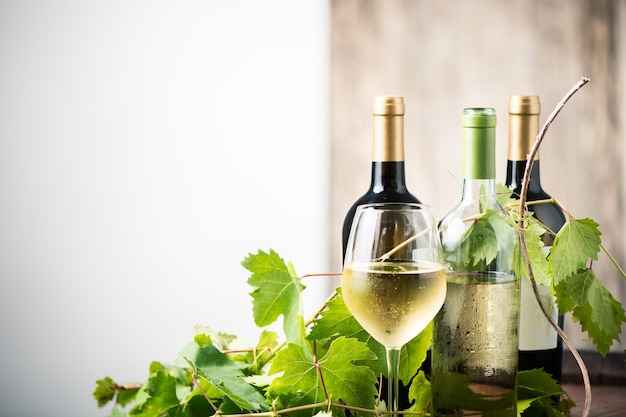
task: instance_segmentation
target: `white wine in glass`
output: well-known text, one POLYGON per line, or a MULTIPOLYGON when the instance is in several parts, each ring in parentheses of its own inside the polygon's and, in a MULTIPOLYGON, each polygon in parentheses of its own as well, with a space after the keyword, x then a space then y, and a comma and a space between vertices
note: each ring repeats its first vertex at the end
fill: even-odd
POLYGON ((342 282, 342 293, 346 305, 355 318, 368 333, 386 348, 388 368, 388 396, 387 407, 395 416, 398 412, 398 380, 400 351, 402 346, 419 334, 435 316, 442 306, 446 293, 446 280, 442 262, 442 255, 438 232, 432 212, 428 206, 415 203, 379 203, 358 206, 352 225, 347 247, 342 282))

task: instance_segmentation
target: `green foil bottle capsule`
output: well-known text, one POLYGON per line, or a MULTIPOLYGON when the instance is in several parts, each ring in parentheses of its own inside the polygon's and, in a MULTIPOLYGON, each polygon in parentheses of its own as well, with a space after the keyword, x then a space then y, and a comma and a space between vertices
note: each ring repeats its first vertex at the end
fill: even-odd
POLYGON ((517 417, 518 318, 519 312, 519 280, 517 276, 519 257, 514 255, 518 247, 515 225, 497 201, 495 183, 495 140, 496 114, 493 108, 469 108, 464 110, 462 120, 462 174, 463 182, 460 202, 441 219, 439 230, 444 255, 447 283, 447 295, 443 306, 434 321, 431 380, 432 384, 434 415, 439 417, 463 415, 510 417, 517 417))
POLYGON ((496 117, 495 110, 491 108, 468 108, 463 111, 462 125, 463 129, 462 150, 463 159, 462 162, 462 177, 465 179, 495 179, 496 175, 495 156, 495 139, 496 117))

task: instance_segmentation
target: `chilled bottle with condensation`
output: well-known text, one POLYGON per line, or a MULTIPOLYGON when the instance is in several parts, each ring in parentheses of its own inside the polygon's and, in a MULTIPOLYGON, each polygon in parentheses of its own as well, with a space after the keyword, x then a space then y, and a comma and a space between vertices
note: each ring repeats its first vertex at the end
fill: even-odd
POLYGON ((466 108, 462 118, 462 189, 460 202, 440 220, 439 230, 444 256, 447 280, 447 295, 443 306, 434 321, 431 377, 434 413, 438 417, 462 415, 504 417, 517 417, 517 383, 519 300, 518 255, 518 236, 515 224, 496 199, 495 140, 496 114, 493 108, 466 108))
POLYGON ((405 174, 404 147, 404 118, 405 108, 403 96, 379 96, 374 98, 373 107, 373 131, 371 177, 370 186, 366 193, 356 200, 347 213, 344 220, 342 232, 342 247, 344 256, 354 215, 358 206, 369 203, 398 202, 420 203, 417 197, 410 193, 406 185, 405 174))
MULTIPOLYGON (((546 319, 537 302, 528 278, 524 277, 520 282, 521 301, 520 308, 519 352, 519 370, 528 370, 542 368, 560 382, 562 371, 562 342, 556 331, 546 319)), ((519 198, 528 156, 539 132, 540 102, 538 95, 515 95, 510 97, 508 105, 509 119, 509 129, 506 186, 512 191, 515 198, 519 198)), ((566 221, 563 211, 551 201, 539 204, 529 204, 528 209, 534 216, 548 230, 542 237, 546 256, 556 235, 566 221)), ((540 177, 540 165, 539 156, 537 152, 531 169, 526 198, 527 202, 550 200, 551 196, 542 188, 540 177)), ((563 326, 563 315, 560 316, 549 286, 539 285, 538 287, 543 304, 551 314, 554 320, 563 326)))

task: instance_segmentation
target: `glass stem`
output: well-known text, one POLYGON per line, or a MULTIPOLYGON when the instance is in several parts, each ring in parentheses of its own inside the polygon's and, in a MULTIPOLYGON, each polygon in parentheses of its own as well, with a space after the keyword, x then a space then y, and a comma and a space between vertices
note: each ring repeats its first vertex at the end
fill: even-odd
POLYGON ((388 367, 388 403, 387 407, 392 417, 398 417, 398 410, 399 376, 400 362, 400 356, 401 350, 398 348, 386 348, 386 355, 388 367))

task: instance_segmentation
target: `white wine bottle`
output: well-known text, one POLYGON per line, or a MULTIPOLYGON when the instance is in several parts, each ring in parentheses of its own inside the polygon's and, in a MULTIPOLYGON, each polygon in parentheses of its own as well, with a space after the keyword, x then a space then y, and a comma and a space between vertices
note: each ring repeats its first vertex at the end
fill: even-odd
POLYGON ((514 254, 518 247, 516 226, 496 200, 495 139, 496 115, 492 108, 466 108, 463 113, 462 162, 462 193, 460 201, 440 222, 439 231, 443 249, 447 280, 447 295, 443 306, 434 321, 431 376, 434 412, 438 417, 463 415, 517 417, 518 312, 519 306, 519 280, 515 263, 520 259, 514 254))
POLYGON ((408 191, 405 178, 404 145, 404 117, 405 109, 403 97, 395 96, 379 96, 374 98, 373 107, 373 131, 371 181, 370 186, 366 193, 356 200, 346 214, 343 225, 342 234, 342 246, 344 255, 354 215, 358 206, 369 203, 398 202, 421 203, 418 199, 408 191))
MULTIPOLYGON (((562 341, 546 319, 538 305, 528 279, 523 277, 520 286, 521 295, 519 339, 519 370, 542 368, 560 382, 562 371, 562 341)), ((509 121, 508 156, 505 185, 513 192, 513 197, 519 198, 528 155, 539 131, 540 99, 535 95, 516 95, 510 97, 508 105, 509 121)), ((528 204, 528 209, 534 216, 548 231, 542 237, 547 252, 552 245, 555 235, 565 223, 565 217, 561 209, 554 203, 528 204)), ((540 180, 540 161, 537 153, 531 169, 526 198, 528 202, 547 200, 552 198, 542 187, 540 180)), ((561 327, 563 326, 563 315, 559 316, 556 304, 548 286, 540 285, 539 290, 544 305, 561 327)))

